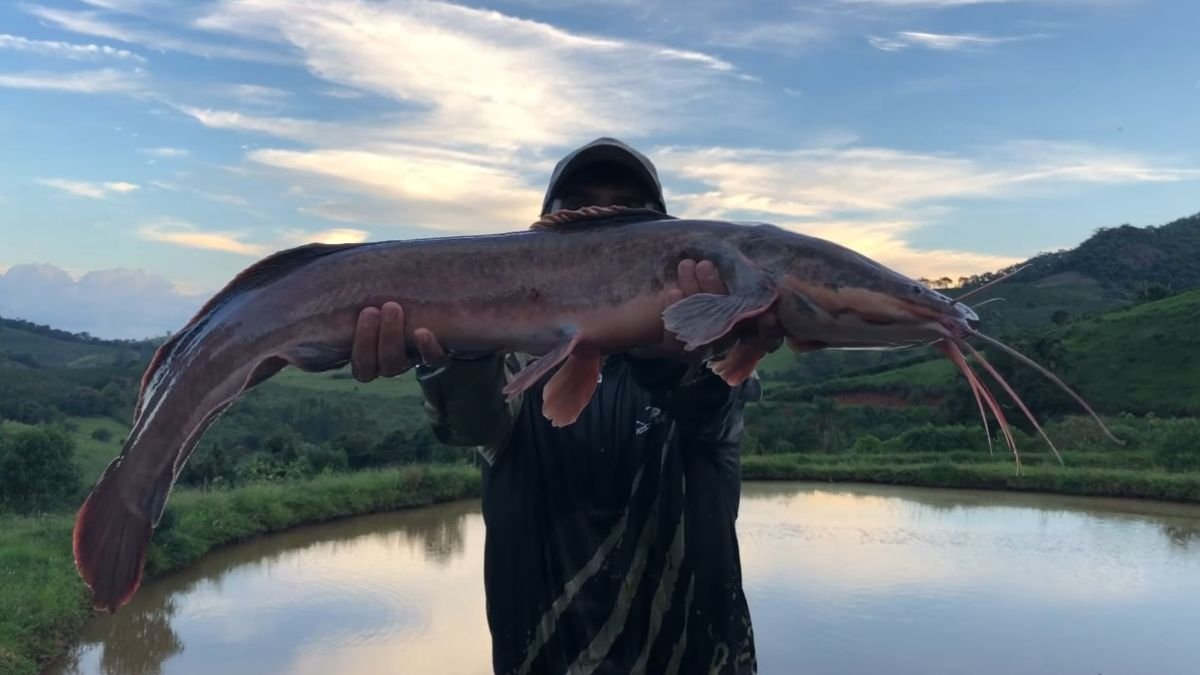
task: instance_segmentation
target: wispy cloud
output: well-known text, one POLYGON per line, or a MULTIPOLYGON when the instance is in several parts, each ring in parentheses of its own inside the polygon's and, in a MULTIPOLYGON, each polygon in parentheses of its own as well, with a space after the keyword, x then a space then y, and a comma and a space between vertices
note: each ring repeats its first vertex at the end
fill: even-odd
POLYGON ((189 156, 190 152, 186 149, 171 147, 152 147, 139 149, 141 153, 160 158, 180 158, 189 156))
POLYGON ((261 231, 257 241, 252 241, 249 232, 229 230, 214 231, 177 219, 165 218, 140 227, 137 234, 145 240, 154 241, 190 248, 218 251, 240 255, 260 257, 274 251, 311 243, 339 244, 344 243, 361 243, 368 240, 370 232, 355 228, 337 228, 314 231, 287 229, 276 230, 265 237, 261 231))
POLYGON ((241 83, 239 84, 224 84, 215 86, 213 90, 216 95, 233 100, 242 105, 275 106, 280 104, 292 97, 292 92, 283 89, 262 85, 241 83))
POLYGON ((4 49, 77 60, 93 60, 103 58, 110 58, 145 62, 144 57, 127 50, 115 48, 107 45, 68 43, 69 42, 37 40, 9 34, 0 34, 0 49, 4 49))
POLYGON ((788 151, 717 148, 663 148, 654 153, 666 172, 704 185, 703 189, 668 193, 668 200, 677 212, 687 216, 762 220, 832 239, 912 274, 944 273, 996 268, 1015 261, 1009 258, 965 251, 919 249, 907 243, 911 233, 926 224, 928 208, 943 209, 965 199, 998 198, 1049 192, 1061 186, 1085 183, 1123 184, 1157 182, 1200 181, 1200 169, 1074 144, 1028 141, 982 150, 975 156, 924 153, 872 147, 816 148, 788 151))
POLYGON ((984 48, 1001 44, 1048 37, 1042 33, 1017 36, 990 36, 974 34, 944 34, 910 31, 900 31, 889 37, 870 36, 867 41, 877 49, 888 51, 898 51, 913 47, 920 47, 943 51, 954 51, 984 48))
POLYGON ((38 183, 78 196, 96 199, 104 199, 114 195, 127 194, 140 188, 137 184, 123 181, 95 182, 77 181, 57 178, 40 179, 38 183))
POLYGON ((141 227, 138 232, 143 239, 172 244, 185 247, 219 251, 249 256, 260 256, 268 253, 268 248, 260 244, 244 242, 245 233, 225 231, 208 231, 186 222, 172 219, 166 219, 141 227))
MULTIPOLYGON (((273 63, 283 63, 291 60, 284 54, 234 45, 196 41, 145 27, 112 21, 100 12, 63 10, 39 5, 29 5, 24 8, 31 14, 61 29, 80 34, 94 36, 142 46, 159 51, 187 53, 208 58, 214 58, 273 63)), ((173 5, 167 11, 176 11, 177 7, 173 5)))
MULTIPOLYGON (((372 93, 403 105, 397 118, 407 138, 459 145, 472 144, 512 148, 521 144, 550 145, 573 141, 582 129, 604 129, 626 135, 677 128, 686 112, 708 102, 707 114, 731 106, 729 85, 741 75, 733 65, 713 55, 663 45, 573 33, 551 25, 466 6, 422 0, 387 5, 350 0, 299 4, 274 0, 243 2, 224 2, 195 23, 198 27, 280 42, 300 52, 308 71, 331 85, 372 93), (720 97, 711 85, 725 83, 720 97)), ((696 123, 706 119, 693 113, 696 123)))
POLYGON ((31 71, 16 73, 0 73, 0 87, 92 94, 101 93, 130 93, 140 90, 143 85, 140 71, 131 72, 105 68, 96 70, 65 72, 31 71))
POLYGON ((987 4, 999 4, 1026 1, 1024 0, 835 0, 841 4, 848 5, 873 5, 887 7, 907 8, 914 7, 954 7, 987 4))

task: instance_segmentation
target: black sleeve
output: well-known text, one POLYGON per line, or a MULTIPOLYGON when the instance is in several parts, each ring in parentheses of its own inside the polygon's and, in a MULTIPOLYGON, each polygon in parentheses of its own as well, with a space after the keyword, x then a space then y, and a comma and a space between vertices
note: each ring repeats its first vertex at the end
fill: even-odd
POLYGON ((434 368, 419 365, 416 370, 417 379, 423 394, 423 408, 435 436, 442 443, 455 446, 479 446, 494 448, 502 444, 510 431, 520 405, 520 399, 509 404, 501 392, 511 372, 505 359, 498 355, 475 360, 450 360, 445 365, 434 368))

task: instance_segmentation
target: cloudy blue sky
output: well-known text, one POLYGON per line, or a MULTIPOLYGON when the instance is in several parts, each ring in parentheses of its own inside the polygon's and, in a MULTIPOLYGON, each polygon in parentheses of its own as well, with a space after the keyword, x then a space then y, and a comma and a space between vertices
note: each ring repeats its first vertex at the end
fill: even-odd
POLYGON ((109 336, 161 334, 178 327, 203 298, 260 255, 303 242, 402 238, 521 229, 534 219, 548 172, 562 153, 599 135, 616 135, 640 147, 658 163, 675 214, 769 221, 840 241, 914 276, 962 274, 999 267, 1038 252, 1076 245, 1099 226, 1159 224, 1200 210, 1200 49, 1195 48, 1200 3, 1145 0, 822 0, 806 3, 627 0, 495 0, 485 3, 241 0, 173 4, 156 0, 17 1, 0 9, 0 312, 109 336))

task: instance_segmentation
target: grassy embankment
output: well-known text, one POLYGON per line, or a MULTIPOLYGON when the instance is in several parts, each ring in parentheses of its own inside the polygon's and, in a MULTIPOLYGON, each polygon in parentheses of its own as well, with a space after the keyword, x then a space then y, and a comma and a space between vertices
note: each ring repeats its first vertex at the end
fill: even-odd
POLYGON ((832 482, 859 482, 928 487, 1049 492, 1068 495, 1135 498, 1185 502, 1200 502, 1200 471, 1168 472, 1149 467, 1129 468, 1126 462, 1135 458, 1106 457, 1091 461, 1069 457, 1066 466, 1059 466, 1049 454, 1022 453, 1023 468, 1018 476, 1010 456, 991 458, 975 450, 950 453, 907 453, 903 455, 844 455, 798 454, 751 456, 745 458, 742 467, 743 478, 749 480, 802 480, 832 482))
MULTIPOLYGON (((180 490, 174 494, 151 544, 146 571, 148 579, 185 566, 214 548, 298 525, 343 517, 419 506, 479 495, 479 471, 464 467, 442 466, 382 470, 323 476, 297 483, 252 485, 229 490, 200 491, 180 490)), ((61 652, 91 614, 87 593, 74 568, 71 546, 72 514, 58 513, 39 517, 0 516, 0 618, 0 674, 20 675, 37 673, 48 660, 61 652)))

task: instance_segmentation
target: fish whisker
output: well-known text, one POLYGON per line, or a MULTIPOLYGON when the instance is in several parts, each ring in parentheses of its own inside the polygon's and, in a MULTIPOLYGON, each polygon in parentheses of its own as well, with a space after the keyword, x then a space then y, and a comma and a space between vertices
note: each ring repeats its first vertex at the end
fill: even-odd
POLYGON ((977 288, 971 290, 953 299, 951 304, 956 304, 976 295, 987 289, 1008 279, 1031 266, 1025 265, 998 278, 992 280, 977 288))
POLYGON ((1033 368, 1071 396, 1089 413, 1109 438, 1119 445, 1125 445, 1124 441, 1116 438, 1087 402, 1077 393, 1068 386, 1059 378, 1037 362, 998 340, 974 330, 967 330, 968 334, 978 338, 996 347, 1023 363, 1033 368))
POLYGON ((960 341, 961 345, 966 347, 980 363, 1006 391, 1022 411, 1037 431, 1050 447, 1061 465, 1065 464, 1058 450, 1019 396, 999 373, 978 350, 965 341, 960 341))
POLYGON ((967 379, 978 407, 988 444, 989 455, 994 457, 994 448, 986 413, 980 391, 981 386, 974 374, 966 363, 961 351, 955 343, 942 341, 939 344, 939 349, 957 366, 967 379))

